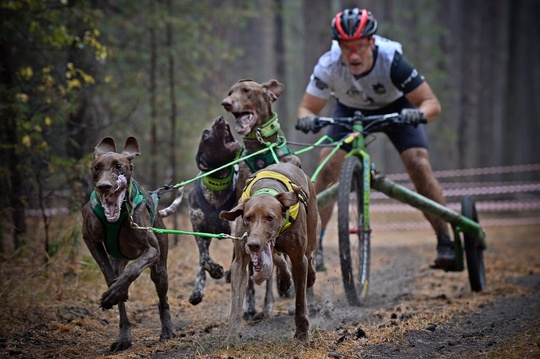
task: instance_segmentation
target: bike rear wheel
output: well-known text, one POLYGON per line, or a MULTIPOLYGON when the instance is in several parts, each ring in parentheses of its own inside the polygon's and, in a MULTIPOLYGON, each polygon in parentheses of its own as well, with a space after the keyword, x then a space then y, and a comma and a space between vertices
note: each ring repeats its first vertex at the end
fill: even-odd
MULTIPOLYGON (((477 292, 482 291, 486 289, 486 284, 484 263, 483 254, 484 249, 481 243, 475 235, 463 232, 465 253, 471 290, 477 292)), ((478 223, 478 216, 474 201, 471 197, 467 196, 462 199, 462 215, 478 223)))
POLYGON ((367 296, 369 281, 370 253, 370 226, 365 219, 367 214, 364 212, 362 164, 358 157, 351 156, 344 159, 340 173, 338 195, 338 227, 340 262, 345 293, 349 304, 357 306, 362 304, 367 296))

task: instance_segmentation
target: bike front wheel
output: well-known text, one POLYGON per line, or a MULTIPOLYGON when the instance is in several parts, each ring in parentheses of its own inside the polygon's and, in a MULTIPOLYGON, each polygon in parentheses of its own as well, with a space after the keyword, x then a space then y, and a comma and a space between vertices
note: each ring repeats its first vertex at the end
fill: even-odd
POLYGON ((351 156, 344 159, 339 179, 338 198, 338 229, 340 262, 345 293, 349 304, 357 306, 362 304, 367 296, 369 281, 370 253, 370 235, 369 214, 365 213, 363 191, 363 169, 360 158, 351 156))
MULTIPOLYGON (((485 290, 486 286, 485 272, 483 254, 484 249, 477 236, 475 235, 463 232, 465 252, 467 262, 467 266, 471 290, 477 292, 485 290)), ((471 197, 467 196, 462 199, 462 215, 478 223, 478 216, 474 201, 471 197)))

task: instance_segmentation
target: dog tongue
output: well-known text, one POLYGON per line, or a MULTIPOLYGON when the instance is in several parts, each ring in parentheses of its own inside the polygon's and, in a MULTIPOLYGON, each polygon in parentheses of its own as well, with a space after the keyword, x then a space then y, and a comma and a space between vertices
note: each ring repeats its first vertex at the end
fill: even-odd
POLYGON ((269 241, 260 253, 251 253, 251 260, 253 264, 254 270, 255 273, 251 276, 252 279, 258 286, 266 280, 270 278, 273 270, 272 249, 271 241, 269 241))
POLYGON ((121 207, 125 197, 127 185, 127 181, 124 175, 119 175, 117 181, 117 188, 112 192, 107 193, 102 195, 101 201, 104 211, 106 219, 109 223, 113 223, 117 221, 120 216, 121 207))
POLYGON ((251 132, 254 116, 250 113, 246 113, 236 118, 235 123, 235 127, 236 131, 238 134, 243 136, 251 132))

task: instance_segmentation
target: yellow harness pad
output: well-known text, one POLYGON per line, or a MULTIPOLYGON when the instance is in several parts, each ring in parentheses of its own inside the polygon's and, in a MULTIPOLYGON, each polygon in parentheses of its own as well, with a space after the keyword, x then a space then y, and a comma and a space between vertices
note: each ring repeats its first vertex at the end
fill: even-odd
MULTIPOLYGON (((251 190, 253 186, 258 180, 265 179, 273 179, 282 183, 289 192, 294 192, 293 185, 294 183, 287 177, 277 172, 268 170, 260 171, 248 178, 242 194, 241 199, 243 201, 253 196, 260 194, 266 194, 275 195, 279 193, 277 190, 270 188, 261 188, 251 195, 251 190)), ((292 225, 298 216, 299 208, 299 203, 297 203, 288 209, 283 225, 280 231, 280 235, 282 233, 292 225)), ((299 197, 300 201, 307 207, 307 195, 304 190, 300 190, 299 197)))

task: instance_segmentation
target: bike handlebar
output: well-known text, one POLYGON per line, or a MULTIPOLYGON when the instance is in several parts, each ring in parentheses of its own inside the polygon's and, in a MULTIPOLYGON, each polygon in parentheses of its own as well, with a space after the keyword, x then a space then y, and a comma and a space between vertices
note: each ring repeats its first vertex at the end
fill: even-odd
POLYGON ((332 124, 337 124, 352 125, 356 123, 361 123, 365 131, 369 129, 373 131, 379 130, 390 125, 409 125, 416 126, 427 123, 427 119, 423 117, 417 120, 412 120, 405 117, 398 113, 393 113, 378 115, 365 116, 361 112, 357 111, 352 117, 330 117, 314 116, 311 118, 309 123, 302 123, 298 122, 295 127, 298 130, 300 130, 306 133, 311 132, 316 132, 323 127, 332 124))

